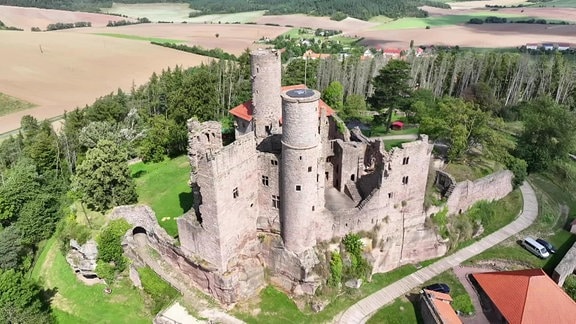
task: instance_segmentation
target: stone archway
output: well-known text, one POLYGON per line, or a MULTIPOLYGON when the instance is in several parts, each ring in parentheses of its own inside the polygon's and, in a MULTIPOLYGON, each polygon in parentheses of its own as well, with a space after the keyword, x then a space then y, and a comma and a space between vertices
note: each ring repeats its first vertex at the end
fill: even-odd
POLYGON ((137 245, 141 247, 147 245, 148 241, 148 238, 146 229, 140 226, 137 226, 133 228, 132 232, 133 238, 137 245))

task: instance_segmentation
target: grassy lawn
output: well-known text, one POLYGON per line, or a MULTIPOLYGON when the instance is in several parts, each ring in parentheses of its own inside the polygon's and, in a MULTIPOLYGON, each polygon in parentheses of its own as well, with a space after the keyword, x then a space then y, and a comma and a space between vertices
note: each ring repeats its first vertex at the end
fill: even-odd
POLYGON ((145 37, 134 35, 123 34, 113 33, 96 33, 95 35, 105 36, 124 39, 137 40, 150 42, 165 43, 181 43, 186 42, 183 40, 171 39, 161 38, 149 37, 145 37))
POLYGON ((505 14, 494 12, 472 12, 467 15, 457 15, 435 16, 424 18, 415 18, 411 17, 405 18, 401 18, 382 23, 374 27, 375 30, 392 30, 399 29, 420 28, 424 29, 426 26, 437 27, 453 25, 466 23, 472 18, 493 16, 511 18, 523 17, 523 16, 511 14, 505 14))
POLYGON ((29 109, 34 107, 34 104, 27 102, 21 100, 4 94, 0 93, 0 116, 2 116, 19 111, 29 109))
POLYGON ((248 323, 303 323, 307 322, 320 323, 329 322, 338 314, 359 300, 400 279, 416 271, 415 265, 406 265, 387 273, 373 275, 372 281, 364 284, 357 290, 353 290, 346 288, 338 295, 324 297, 331 302, 320 313, 313 313, 308 306, 304 312, 299 310, 293 300, 270 285, 260 293, 259 300, 256 302, 238 305, 234 315, 248 323), (253 313, 254 309, 259 309, 258 315, 253 313))
POLYGON ((127 278, 113 285, 111 294, 103 293, 104 285, 100 284, 88 286, 78 280, 59 249, 53 237, 43 250, 32 272, 32 278, 42 280, 45 289, 49 289, 55 293, 51 303, 58 323, 150 323, 152 317, 147 310, 144 304, 144 300, 139 290, 133 288, 127 278))
POLYGON ((505 169, 501 165, 494 161, 488 160, 481 156, 472 156, 463 159, 461 162, 452 162, 446 165, 445 171, 451 174, 458 182, 466 180, 470 180, 472 181, 481 178, 490 174, 505 169))
POLYGON ((385 149, 388 151, 396 147, 401 147, 401 144, 409 142, 413 141, 412 140, 398 139, 394 139, 392 140, 384 140, 385 149))
POLYGON ((419 309, 414 304, 404 297, 397 299, 391 304, 378 310, 367 322, 367 324, 384 324, 417 323, 423 323, 419 309))
POLYGON ((188 159, 185 155, 158 163, 137 163, 130 166, 131 171, 136 183, 139 203, 148 204, 154 211, 159 223, 171 236, 177 236, 177 228, 176 219, 193 206, 191 189, 188 184, 190 172, 190 167, 188 159))
POLYGON ((576 206, 576 199, 572 196, 568 181, 562 181, 553 176, 537 174, 529 177, 530 181, 534 188, 539 202, 539 215, 535 222, 527 229, 515 236, 473 258, 468 262, 475 263, 485 260, 501 260, 512 261, 512 266, 519 268, 541 268, 550 273, 576 240, 576 236, 567 231, 565 225, 574 218, 574 213, 576 206), (546 239, 556 247, 558 252, 547 259, 540 259, 521 247, 517 242, 526 236, 539 237, 546 239), (566 204, 572 210, 568 215, 560 213, 559 204, 566 204))
POLYGON ((369 136, 372 137, 380 136, 395 135, 417 134, 419 134, 419 128, 415 127, 407 127, 401 130, 390 130, 388 133, 386 127, 382 125, 377 125, 372 128, 369 133, 370 133, 369 136))

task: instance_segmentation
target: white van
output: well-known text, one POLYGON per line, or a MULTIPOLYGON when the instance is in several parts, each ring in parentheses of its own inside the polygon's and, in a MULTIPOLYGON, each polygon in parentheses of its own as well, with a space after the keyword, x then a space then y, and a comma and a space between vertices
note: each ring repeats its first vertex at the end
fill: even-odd
POLYGON ((524 247, 535 255, 543 259, 549 257, 549 254, 545 247, 540 244, 534 239, 530 237, 526 237, 522 242, 522 246, 524 247))

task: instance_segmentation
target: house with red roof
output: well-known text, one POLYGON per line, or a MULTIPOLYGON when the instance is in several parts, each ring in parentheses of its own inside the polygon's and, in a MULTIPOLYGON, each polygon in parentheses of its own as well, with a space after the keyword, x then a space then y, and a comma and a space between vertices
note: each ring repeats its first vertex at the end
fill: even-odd
POLYGON ((576 302, 569 296, 541 269, 528 269, 527 270, 477 273, 472 274, 473 281, 477 285, 481 300, 485 301, 494 308, 495 317, 490 323, 531 324, 576 324, 576 302))
POLYGON ((420 294, 421 311, 424 323, 429 324, 429 323, 440 324, 462 324, 462 322, 450 304, 453 300, 449 294, 442 293, 425 289, 420 294))
POLYGON ((385 57, 396 58, 400 58, 402 54, 403 51, 401 49, 395 48, 384 48, 382 52, 385 57))

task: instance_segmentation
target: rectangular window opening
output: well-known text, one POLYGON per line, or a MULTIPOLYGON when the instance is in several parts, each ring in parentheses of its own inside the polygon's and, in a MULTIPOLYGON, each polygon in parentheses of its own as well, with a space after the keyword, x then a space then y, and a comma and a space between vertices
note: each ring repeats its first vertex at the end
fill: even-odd
POLYGON ((269 177, 267 176, 262 176, 262 184, 266 186, 269 186, 269 177))
POLYGON ((237 187, 233 189, 233 197, 234 199, 239 197, 239 194, 238 187, 237 187))
POLYGON ((301 191, 302 188, 301 185, 296 185, 296 191, 301 191))
POLYGON ((277 195, 272 195, 272 204, 273 208, 277 208, 276 209, 280 208, 280 197, 277 195))

